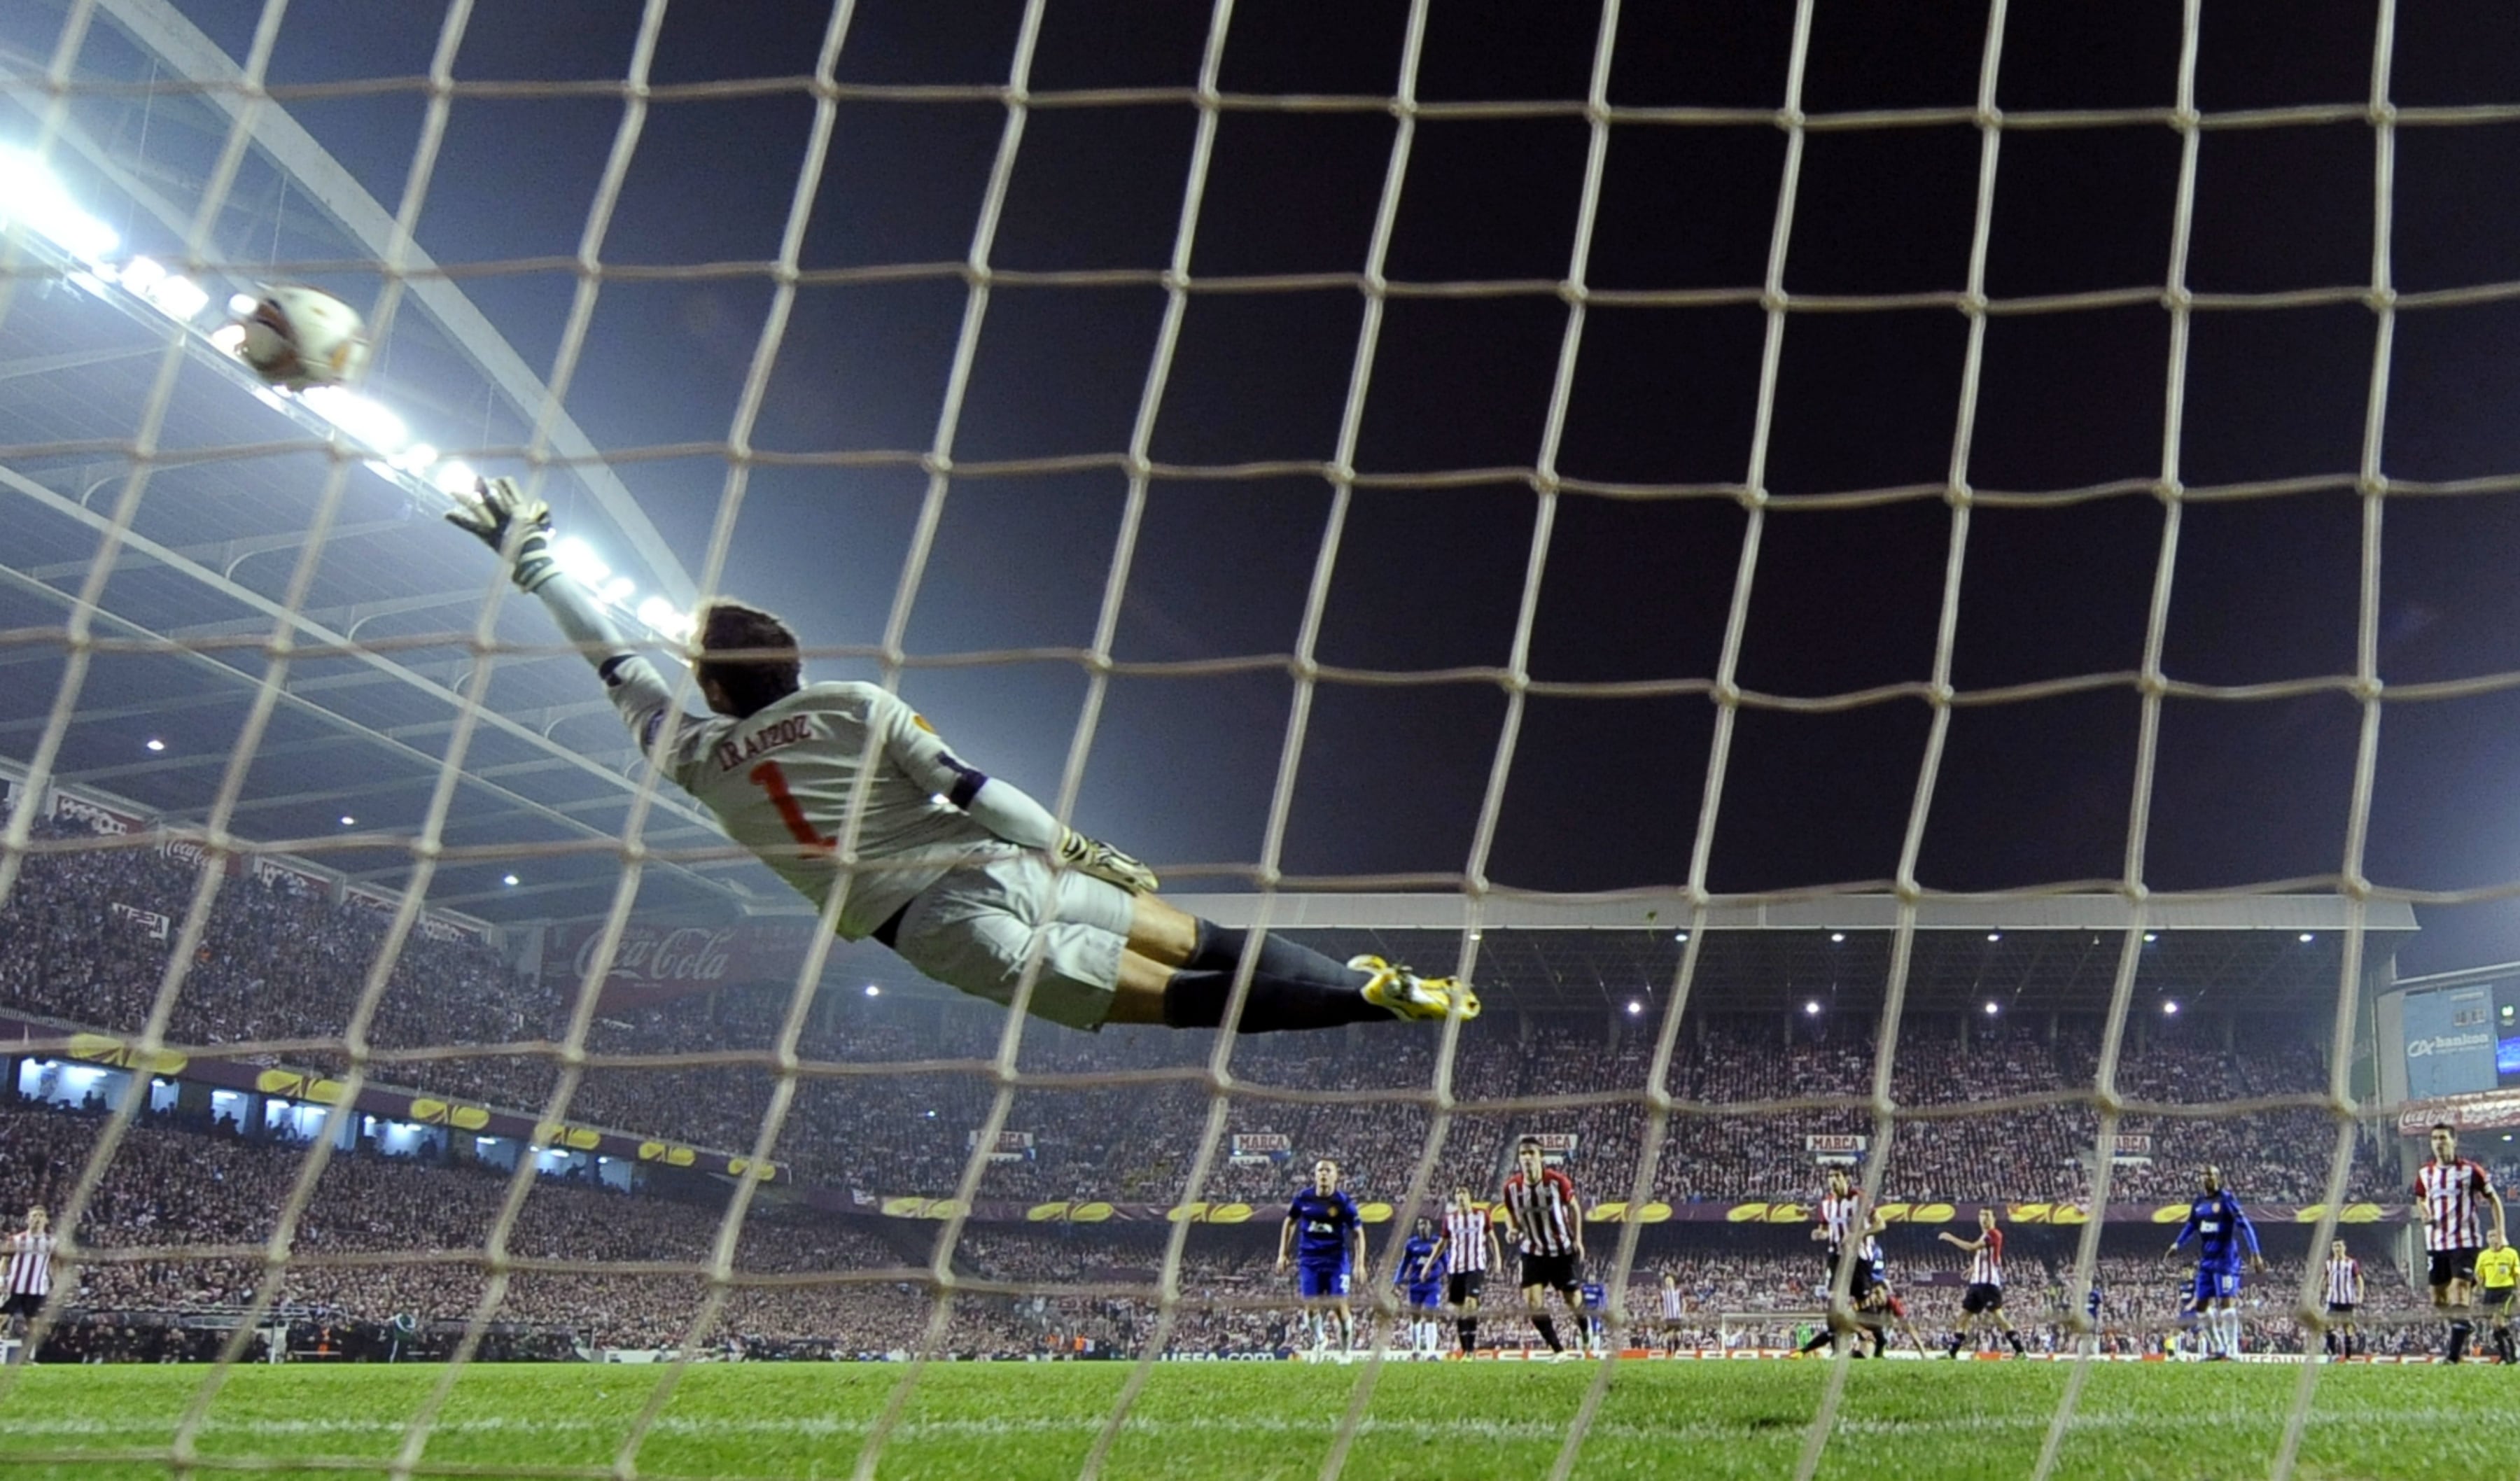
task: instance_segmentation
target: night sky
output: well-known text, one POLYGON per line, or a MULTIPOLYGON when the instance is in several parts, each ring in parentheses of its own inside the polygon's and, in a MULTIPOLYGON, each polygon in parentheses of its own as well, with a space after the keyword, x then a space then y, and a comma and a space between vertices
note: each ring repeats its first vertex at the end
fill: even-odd
MULTIPOLYGON (((2115 877, 2125 869, 2144 631, 2158 563, 2170 312, 2147 301, 1990 319, 1966 477, 1977 490, 2051 497, 1971 515, 1951 681, 1963 692, 2094 674, 2121 682, 1956 715, 1917 866, 1927 886, 1977 890, 2115 877)), ((1776 496, 1931 485, 1873 507, 1772 509, 1761 539, 1737 677, 1750 692, 1810 699, 1930 676, 1954 515, 1945 502, 1970 326, 1951 306, 1787 314, 1764 482, 1776 496)), ((1356 445, 1361 472, 1321 624, 1321 662, 1382 672, 1507 664, 1540 501, 1531 486, 1568 307, 1552 292, 1390 301, 1356 445)), ((2196 312, 2177 463, 2189 489, 2325 475, 2311 491, 2184 509, 2162 662, 2174 680, 2236 687, 2353 672, 2362 548, 2359 470, 2378 315, 2351 302, 2196 312)), ((1566 891, 1675 883, 1687 878, 1716 712, 1699 695, 1534 696, 1524 715, 1487 874, 1501 884, 1566 891)), ((2328 694, 2165 703, 2145 877, 2155 888, 2206 888, 2334 874, 2344 853, 2360 707, 2328 694)), ((1508 712, 1495 682, 1321 689, 1302 754, 1283 866, 1296 875, 1461 872, 1508 712)), ((1548 549, 1527 667, 1545 685, 1711 678, 1719 662, 1748 518, 1736 498, 1564 496, 1548 549)), ((1279 668, 1113 682, 1077 810, 1079 824, 1206 888, 1190 865, 1257 859, 1294 685, 1279 668)), ((1707 884, 1735 892, 1887 879, 1897 867, 1930 718, 1905 697, 1819 714, 1745 710, 1733 740, 1707 884)), ((1555 466, 1568 478, 1634 485, 1738 485, 1749 475, 1767 315, 1739 301, 1590 310, 1555 466)), ((1159 662, 1290 653, 1332 500, 1323 476, 1208 473, 1154 483, 1116 631, 1119 659, 1159 662)), ((1111 470, 956 480, 906 641, 917 655, 1089 644, 1120 524, 1125 479, 1111 470)), ((1366 300, 1353 286, 1193 294, 1150 441, 1154 460, 1203 469, 1331 457, 1366 300)), ((2162 287, 2170 271, 2181 136, 2159 119, 2003 131, 1984 271, 1991 299, 2162 287)), ((1794 295, 1953 292, 1967 286, 1982 141, 1968 120, 1809 134, 1781 281, 1794 295)), ((2201 294, 2366 287, 2372 282, 2374 130, 2361 117, 2204 132, 2185 281, 2201 294)), ((1788 136, 1771 122, 1614 124, 1585 277, 1594 290, 1756 290, 1766 275, 1788 136)), ((953 452, 967 463, 1124 450, 1165 301, 1148 285, 999 288, 991 296, 953 452)), ((1559 117, 1428 119, 1418 125, 1385 266, 1395 283, 1564 279, 1574 245, 1589 130, 1559 117)), ((1386 111, 1232 110, 1222 117, 1191 263, 1194 278, 1362 271, 1396 125, 1386 111)), ((944 277, 801 291, 754 438, 780 453, 928 448, 967 289, 944 277)), ((989 260, 1006 270, 1159 269, 1170 257, 1197 115, 1180 99, 1030 114, 989 260)), ((612 264, 764 263, 775 254, 813 113, 794 90, 652 108, 603 254, 612 264)), ((725 438, 772 292, 757 273, 605 285, 569 408, 608 452, 725 438)), ((806 269, 962 260, 1007 116, 993 101, 844 101, 799 264, 806 269)), ((618 97, 458 98, 418 236, 448 264, 573 254, 622 109, 618 97)), ((789 615, 815 645, 878 642, 924 485, 914 469, 755 471, 724 584, 789 615)), ((2387 705, 2366 869, 2385 885, 2450 890, 2520 878, 2512 785, 2520 694, 2387 705)), ((2378 664, 2392 686, 2520 671, 2513 493, 2385 501, 2378 664)), ((2426 482, 2520 472, 2520 301, 2404 309, 2389 367, 2384 472, 2426 482)), ((2520 120, 2399 128, 2390 258, 2402 293, 2520 281, 2520 120)), ((2178 93, 2181 7, 2033 0, 2008 7, 1996 95, 2004 111, 2170 108, 2178 93)), ((1814 114, 1973 105, 1987 43, 1983 9, 1819 0, 1801 105, 1814 114)), ((1612 105, 1774 110, 1786 96, 1790 4, 1630 2, 1618 18, 1612 105)), ((2215 112, 2364 102, 2371 90, 2374 5, 2204 3, 2194 102, 2215 112)), ((1582 100, 1597 42, 1598 6, 1435 0, 1417 82, 1422 102, 1582 100)), ((1240 0, 1222 54, 1228 93, 1390 95, 1409 12, 1393 0, 1240 0)), ((979 765, 1052 796, 1087 687, 1073 661, 911 671, 902 688, 979 765)), ((1011 0, 859 3, 836 72, 856 84, 1004 83, 1022 9, 1011 0)), ((1207 7, 1051 0, 1030 86, 1183 88, 1196 80, 1207 7)), ((618 79, 629 63, 637 7, 544 0, 479 6, 454 70, 463 81, 618 79)), ((2520 103, 2520 10, 2445 0, 2400 9, 2390 94, 2399 107, 2520 103)), ((443 17, 434 6, 298 0, 274 57, 276 84, 424 74, 443 17)), ((828 18, 814 6, 686 4, 666 14, 655 83, 808 74, 828 18)), ((398 201, 425 109, 414 89, 289 105, 382 202, 398 201)), ((698 456, 624 461, 620 474, 697 570, 727 466, 698 456)), ((539 271, 467 280, 530 364, 552 363, 575 279, 539 271)), ((2401 970, 2520 957, 2520 911, 2433 910, 2401 970)), ((183 13, 242 57, 258 8, 233 0, 181 0, 183 13)))

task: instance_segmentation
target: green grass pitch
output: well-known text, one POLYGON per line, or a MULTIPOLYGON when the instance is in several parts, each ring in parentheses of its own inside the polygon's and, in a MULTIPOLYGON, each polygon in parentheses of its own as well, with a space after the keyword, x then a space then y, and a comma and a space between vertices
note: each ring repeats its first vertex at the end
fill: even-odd
MULTIPOLYGON (((641 1477, 845 1478, 905 1369, 889 1365, 697 1366, 683 1374, 634 1457, 641 1477)), ((1575 1464, 1576 1476, 1762 1478, 1791 1475, 1828 1373, 1825 1363, 1629 1363, 1618 1369, 1575 1464)), ((1873 1363, 1854 1366, 1820 1473, 1852 1481, 2029 1476, 2069 1372, 2064 1365, 1873 1363)), ((1110 1453, 1106 1476, 1308 1478, 1320 1474, 1365 1369, 1220 1363, 1159 1366, 1110 1453)), ((1590 1365, 1454 1364, 1384 1367, 1373 1385, 1342 1474, 1358 1478, 1533 1478, 1547 1475, 1595 1370, 1590 1365)), ((2105 1365, 2092 1369, 2053 1474, 2084 1478, 2266 1476, 2302 1370, 2294 1366, 2105 1365)), ((882 1476, 1017 1481, 1077 1475, 1129 1370, 1126 1365, 937 1365, 922 1371, 879 1461, 882 1476)), ((2520 1474, 2520 1373, 2477 1365, 2455 1369, 2322 1369, 2294 1474, 2312 1478, 2469 1478, 2520 1474)), ((443 1368, 245 1368, 232 1372, 197 1432, 198 1476, 381 1476, 443 1368)), ((465 1372, 428 1437, 422 1473, 562 1476, 612 1467, 662 1371, 646 1367, 475 1367, 465 1372)), ((21 1369, 0 1392, 0 1481, 165 1475, 175 1424, 209 1370, 198 1368, 21 1369)))

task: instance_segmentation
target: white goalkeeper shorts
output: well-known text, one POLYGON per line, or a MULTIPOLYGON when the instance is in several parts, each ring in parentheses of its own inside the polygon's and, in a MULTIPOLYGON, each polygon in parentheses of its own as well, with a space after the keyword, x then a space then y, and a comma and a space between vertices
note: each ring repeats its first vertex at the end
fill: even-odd
POLYGON ((1003 844, 976 854, 917 896, 904 911, 894 949, 924 975, 964 992, 1012 1007, 1023 968, 1038 951, 1040 964, 1027 1006, 1030 1013, 1072 1028, 1097 1030, 1110 1012, 1134 909, 1133 896, 1116 885, 1071 870, 1055 875, 1045 855, 1003 844))

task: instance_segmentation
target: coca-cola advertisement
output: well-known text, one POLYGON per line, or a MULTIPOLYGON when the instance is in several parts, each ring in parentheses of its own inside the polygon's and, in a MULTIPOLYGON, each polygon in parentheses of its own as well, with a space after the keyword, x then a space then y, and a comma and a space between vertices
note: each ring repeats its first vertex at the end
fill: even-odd
MULTIPOLYGON (((608 1008, 630 1010, 688 994, 746 983, 791 981, 800 970, 816 925, 812 920, 742 920, 711 926, 634 922, 625 925, 604 980, 600 1003, 608 1008)), ((604 934, 600 923, 561 928, 547 963, 582 982, 592 967, 604 934)))

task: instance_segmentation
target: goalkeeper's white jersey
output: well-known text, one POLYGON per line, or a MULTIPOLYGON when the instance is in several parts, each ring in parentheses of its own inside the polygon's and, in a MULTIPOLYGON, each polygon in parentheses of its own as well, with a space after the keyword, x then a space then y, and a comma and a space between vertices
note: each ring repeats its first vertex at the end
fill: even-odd
POLYGON ((846 939, 861 939, 973 851, 998 841, 998 835, 960 810, 988 779, 961 763, 904 700, 871 684, 835 682, 812 684, 745 718, 668 716, 668 686, 647 660, 633 656, 611 664, 606 678, 613 700, 644 748, 657 755, 673 781, 715 814, 728 834, 819 907, 839 875, 835 854, 862 770, 867 771, 862 820, 854 843, 859 862, 836 927, 846 939))

